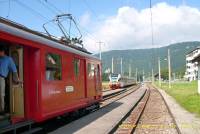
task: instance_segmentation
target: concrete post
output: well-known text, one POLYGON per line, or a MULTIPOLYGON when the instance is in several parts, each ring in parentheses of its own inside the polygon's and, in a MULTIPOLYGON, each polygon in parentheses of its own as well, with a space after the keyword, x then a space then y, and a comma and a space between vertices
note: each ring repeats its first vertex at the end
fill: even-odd
POLYGON ((121 57, 121 74, 123 77, 123 59, 121 57))
POLYGON ((137 76, 138 78, 137 73, 137 67, 136 70, 136 84, 137 82, 137 76))
POLYGON ((168 78, 169 76, 168 80, 169 84, 169 88, 171 88, 171 63, 170 59, 171 61, 170 56, 170 49, 168 49, 168 76, 169 74, 168 78))
POLYGON ((161 86, 161 75, 160 62, 160 58, 158 58, 158 64, 159 76, 159 86, 161 86))
POLYGON ((200 94, 200 64, 198 64, 198 94, 200 94))
POLYGON ((154 83, 154 71, 152 67, 152 83, 154 83))
POLYGON ((129 64, 129 78, 131 78, 131 77, 132 73, 131 75, 132 71, 131 68, 131 64, 129 64))
POLYGON ((143 81, 144 82, 145 77, 144 70, 143 68, 143 79, 142 77, 143 81))
POLYGON ((111 72, 114 73, 114 62, 113 64, 114 60, 112 56, 112 68, 111 72))

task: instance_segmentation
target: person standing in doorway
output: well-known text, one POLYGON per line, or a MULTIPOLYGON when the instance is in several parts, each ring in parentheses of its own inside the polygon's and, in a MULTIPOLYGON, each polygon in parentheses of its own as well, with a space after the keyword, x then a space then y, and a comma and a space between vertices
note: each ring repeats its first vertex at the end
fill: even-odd
POLYGON ((5 53, 6 48, 5 46, 0 44, 0 114, 5 114, 5 89, 6 85, 5 84, 5 80, 8 76, 11 71, 13 74, 13 79, 16 84, 19 84, 21 81, 19 79, 16 66, 12 58, 12 57, 7 56, 5 53))

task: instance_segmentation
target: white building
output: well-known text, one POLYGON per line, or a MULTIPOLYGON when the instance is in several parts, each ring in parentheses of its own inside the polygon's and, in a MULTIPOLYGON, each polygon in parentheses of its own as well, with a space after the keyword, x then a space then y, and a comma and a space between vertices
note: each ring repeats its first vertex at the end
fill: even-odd
POLYGON ((198 68, 197 64, 198 64, 197 62, 193 62, 191 61, 200 54, 200 47, 199 47, 194 50, 190 52, 186 55, 186 69, 185 76, 184 76, 188 81, 197 80, 198 76, 198 68))
POLYGON ((200 94, 200 55, 195 56, 197 57, 193 57, 195 58, 191 61, 194 63, 198 62, 197 67, 198 65, 198 79, 197 77, 198 81, 198 94, 200 94))

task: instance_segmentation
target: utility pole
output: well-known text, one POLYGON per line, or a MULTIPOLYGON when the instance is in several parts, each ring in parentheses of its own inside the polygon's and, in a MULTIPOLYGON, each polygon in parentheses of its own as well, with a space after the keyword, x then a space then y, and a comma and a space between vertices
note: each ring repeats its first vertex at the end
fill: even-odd
POLYGON ((136 84, 137 82, 137 67, 136 69, 136 84))
POLYGON ((123 77, 123 59, 121 57, 121 74, 123 77))
POLYGON ((176 75, 177 74, 173 73, 173 80, 176 80, 176 75))
POLYGON ((168 78, 169 76, 168 80, 169 84, 169 88, 171 88, 171 67, 170 54, 170 49, 168 49, 168 74, 169 72, 168 76, 169 74, 168 78))
POLYGON ((143 71, 143 79, 142 77, 143 81, 143 83, 145 78, 144 73, 144 68, 143 71))
POLYGON ((129 64, 129 79, 131 76, 131 64, 129 64))
POLYGON ((96 42, 99 44, 99 55, 100 61, 102 59, 101 54, 102 56, 101 51, 101 45, 105 42, 98 41, 100 42, 96 42))
POLYGON ((154 83, 154 71, 152 67, 152 83, 154 83))
POLYGON ((151 77, 151 72, 148 72, 148 81, 150 81, 151 77))
POLYGON ((159 86, 161 86, 161 75, 160 62, 160 56, 158 59, 158 63, 159 75, 159 86))
POLYGON ((113 64, 114 60, 112 56, 112 73, 114 73, 114 62, 113 64))

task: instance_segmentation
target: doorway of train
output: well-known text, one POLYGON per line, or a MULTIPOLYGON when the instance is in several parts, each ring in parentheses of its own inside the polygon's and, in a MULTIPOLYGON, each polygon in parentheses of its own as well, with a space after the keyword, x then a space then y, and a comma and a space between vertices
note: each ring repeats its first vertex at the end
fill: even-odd
MULTIPOLYGON (((11 123, 11 119, 19 119, 24 118, 24 90, 23 81, 22 83, 18 83, 14 82, 14 78, 13 73, 9 73, 9 75, 8 76, 4 78, 5 82, 5 91, 2 91, 5 93, 4 100, 4 104, 0 103, 2 104, 0 105, 4 105, 4 110, 3 108, 0 114, 0 127, 2 127, 11 123)), ((16 67, 19 78, 22 82, 24 79, 24 63, 23 59, 24 55, 23 46, 6 42, 0 42, 2 44, 4 44, 0 47, 4 47, 5 55, 6 56, 8 56, 13 60, 16 67)))
POLYGON ((75 83, 74 88, 77 90, 79 90, 77 96, 80 99, 82 99, 86 97, 85 88, 86 88, 85 85, 85 65, 86 67, 85 63, 86 65, 85 59, 83 59, 79 57, 75 56, 73 63, 74 63, 74 74, 75 78, 74 81, 75 83))
POLYGON ((99 85, 101 85, 100 81, 101 83, 100 78, 100 68, 99 64, 96 65, 95 74, 96 88, 97 93, 98 95, 101 91, 101 86, 99 85))

